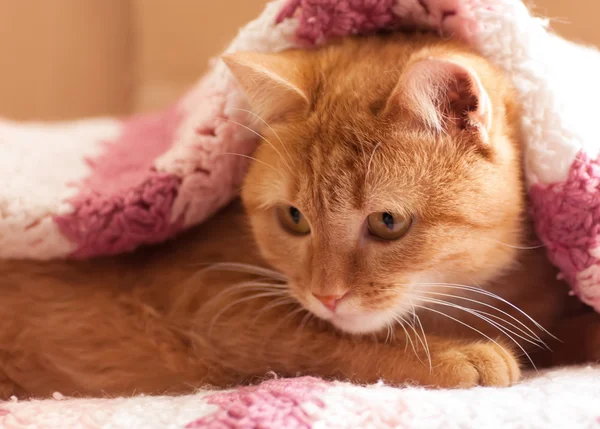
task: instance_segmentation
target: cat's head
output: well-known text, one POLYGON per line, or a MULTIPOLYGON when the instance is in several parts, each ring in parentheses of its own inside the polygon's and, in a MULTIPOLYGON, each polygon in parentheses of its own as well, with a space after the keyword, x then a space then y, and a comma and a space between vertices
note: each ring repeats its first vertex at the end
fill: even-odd
POLYGON ((253 111, 260 119, 264 139, 256 153, 243 189, 243 198, 259 248, 266 260, 289 279, 290 292, 307 309, 345 331, 355 333, 376 331, 432 298, 440 283, 486 284, 513 263, 522 232, 523 189, 511 91, 502 76, 481 59, 457 47, 436 42, 405 42, 401 40, 375 38, 350 40, 314 51, 291 51, 280 54, 241 53, 224 59, 248 96, 253 111))

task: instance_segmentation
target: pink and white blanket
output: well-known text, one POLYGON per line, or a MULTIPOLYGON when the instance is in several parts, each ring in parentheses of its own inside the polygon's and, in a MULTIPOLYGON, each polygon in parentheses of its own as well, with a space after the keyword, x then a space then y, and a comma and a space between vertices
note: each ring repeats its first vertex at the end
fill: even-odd
POLYGON ((428 390, 414 387, 394 388, 380 384, 369 386, 359 386, 342 382, 328 382, 308 377, 265 381, 261 385, 219 392, 204 391, 181 397, 140 397, 105 399, 69 399, 56 392, 53 399, 22 402, 15 400, 0 405, 0 427, 8 429, 101 429, 387 429, 526 429, 590 429, 600 427, 600 410, 597 399, 600 395, 600 368, 556 370, 533 377, 512 388, 477 388, 461 390, 428 390))
MULTIPOLYGON (((215 60, 210 70, 179 102, 162 112, 125 119, 97 119, 57 124, 26 124, 0 121, 0 258, 84 258, 130 251, 141 245, 163 241, 209 217, 235 196, 258 138, 251 127, 246 102, 222 61, 215 60)), ((321 44, 333 37, 399 28, 428 28, 465 41, 512 77, 524 109, 522 124, 526 140, 526 175, 537 231, 551 258, 582 300, 600 310, 600 133, 594 106, 600 98, 600 56, 595 50, 570 43, 549 32, 546 21, 533 17, 520 0, 276 0, 269 3, 261 16, 242 29, 227 51, 275 51, 321 44)), ((39 413, 34 427, 220 427, 374 427, 594 427, 600 425, 600 412, 584 396, 600 394, 600 369, 553 373, 507 390, 483 389, 459 392, 394 389, 383 386, 364 387, 306 379, 270 381, 257 388, 213 394, 206 392, 189 397, 8 403, 0 410, 3 427, 30 427, 32 413, 39 413), (528 417, 528 424, 520 425, 521 417, 528 417)))
MULTIPOLYGON (((249 156, 257 142, 257 135, 242 125, 250 125, 246 102, 222 61, 215 60, 210 71, 176 104, 161 112, 124 119, 98 119, 56 124, 24 124, 0 120, 0 202, 0 258, 83 258, 131 251, 141 245, 159 242, 205 220, 235 196, 245 171, 249 156)), ((600 309, 600 166, 597 158, 600 147, 600 129, 596 123, 595 105, 600 96, 600 85, 596 83, 600 68, 600 56, 596 51, 565 41, 547 30, 544 20, 533 18, 520 0, 277 0, 269 3, 261 16, 243 28, 226 51, 277 51, 300 46, 309 48, 333 37, 406 27, 430 28, 445 36, 462 39, 511 75, 525 108, 522 123, 526 138, 526 172, 537 229, 554 263, 584 301, 600 309)))

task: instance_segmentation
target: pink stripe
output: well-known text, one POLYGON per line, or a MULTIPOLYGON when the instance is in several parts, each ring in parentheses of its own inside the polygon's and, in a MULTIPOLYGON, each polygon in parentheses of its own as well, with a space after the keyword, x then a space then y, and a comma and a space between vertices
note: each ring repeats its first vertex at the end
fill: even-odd
POLYGON ((186 429, 202 428, 209 429, 261 428, 266 429, 272 428, 311 429, 311 420, 302 408, 302 404, 310 403, 319 408, 324 408, 324 403, 316 396, 332 385, 320 379, 309 377, 273 380, 265 382, 257 386, 239 388, 232 392, 215 394, 210 397, 208 402, 219 407, 219 411, 185 425, 186 429))
POLYGON ((76 209, 70 215, 54 217, 62 233, 77 244, 77 248, 71 257, 85 258, 131 251, 140 245, 160 242, 174 235, 182 226, 181 219, 171 224, 170 219, 174 200, 178 193, 180 179, 175 176, 154 171, 154 160, 169 149, 181 118, 175 107, 163 112, 131 118, 123 124, 123 132, 117 140, 106 143, 106 151, 97 158, 88 160, 92 173, 80 186, 81 192, 69 201, 76 209))
POLYGON ((277 23, 294 16, 298 18, 299 24, 297 35, 300 43, 312 45, 317 43, 321 43, 332 37, 354 34, 363 34, 383 29, 396 27, 400 23, 392 9, 396 0, 331 0, 327 1, 319 0, 289 0, 280 13, 277 19, 277 23))
POLYGON ((539 185, 533 185, 530 191, 532 206, 532 211, 536 224, 537 233, 547 246, 550 259, 560 269, 565 277, 572 285, 576 293, 585 301, 586 291, 581 291, 576 281, 577 274, 594 265, 600 264, 599 260, 590 254, 590 250, 597 248, 599 244, 600 230, 600 159, 590 160, 585 153, 580 152, 571 167, 566 181, 545 186, 539 185))
POLYGON ((94 172, 84 181, 84 188, 105 194, 113 194, 138 185, 144 181, 155 160, 171 147, 176 132, 182 118, 176 107, 174 106, 164 111, 130 118, 125 122, 122 134, 116 141, 106 142, 106 150, 98 158, 86 160, 94 172))
POLYGON ((182 219, 173 223, 169 221, 171 214, 173 202, 177 194, 180 183, 179 177, 163 173, 149 172, 143 182, 128 189, 123 189, 113 194, 104 194, 92 191, 82 193, 71 201, 76 209, 72 214, 54 217, 62 233, 77 244, 77 248, 71 257, 81 259, 104 255, 110 255, 131 251, 143 244, 159 243, 175 235, 182 227, 182 219))
POLYGON ((334 37, 358 34, 368 34, 376 31, 405 28, 424 28, 438 31, 447 36, 454 36, 467 41, 478 29, 471 10, 475 4, 482 8, 480 3, 485 2, 493 6, 499 0, 304 0, 288 0, 275 21, 279 23, 286 19, 294 17, 298 19, 297 39, 299 44, 309 46, 322 43, 334 37))

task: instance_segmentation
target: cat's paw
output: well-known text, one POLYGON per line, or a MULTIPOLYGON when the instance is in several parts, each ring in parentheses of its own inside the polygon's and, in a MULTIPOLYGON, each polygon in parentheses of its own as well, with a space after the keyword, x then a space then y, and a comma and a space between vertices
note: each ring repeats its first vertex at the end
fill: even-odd
POLYGON ((445 388, 465 388, 477 386, 491 386, 504 387, 512 385, 519 380, 521 375, 519 363, 510 350, 490 342, 474 343, 455 346, 439 353, 433 363, 434 385, 445 388))

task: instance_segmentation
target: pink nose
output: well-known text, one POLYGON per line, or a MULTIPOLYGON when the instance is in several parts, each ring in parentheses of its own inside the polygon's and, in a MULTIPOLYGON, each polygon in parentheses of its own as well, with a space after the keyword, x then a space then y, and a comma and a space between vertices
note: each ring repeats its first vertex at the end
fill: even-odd
POLYGON ((335 311, 338 303, 344 296, 346 294, 336 295, 320 295, 313 293, 313 296, 319 300, 323 305, 333 312, 335 311))

